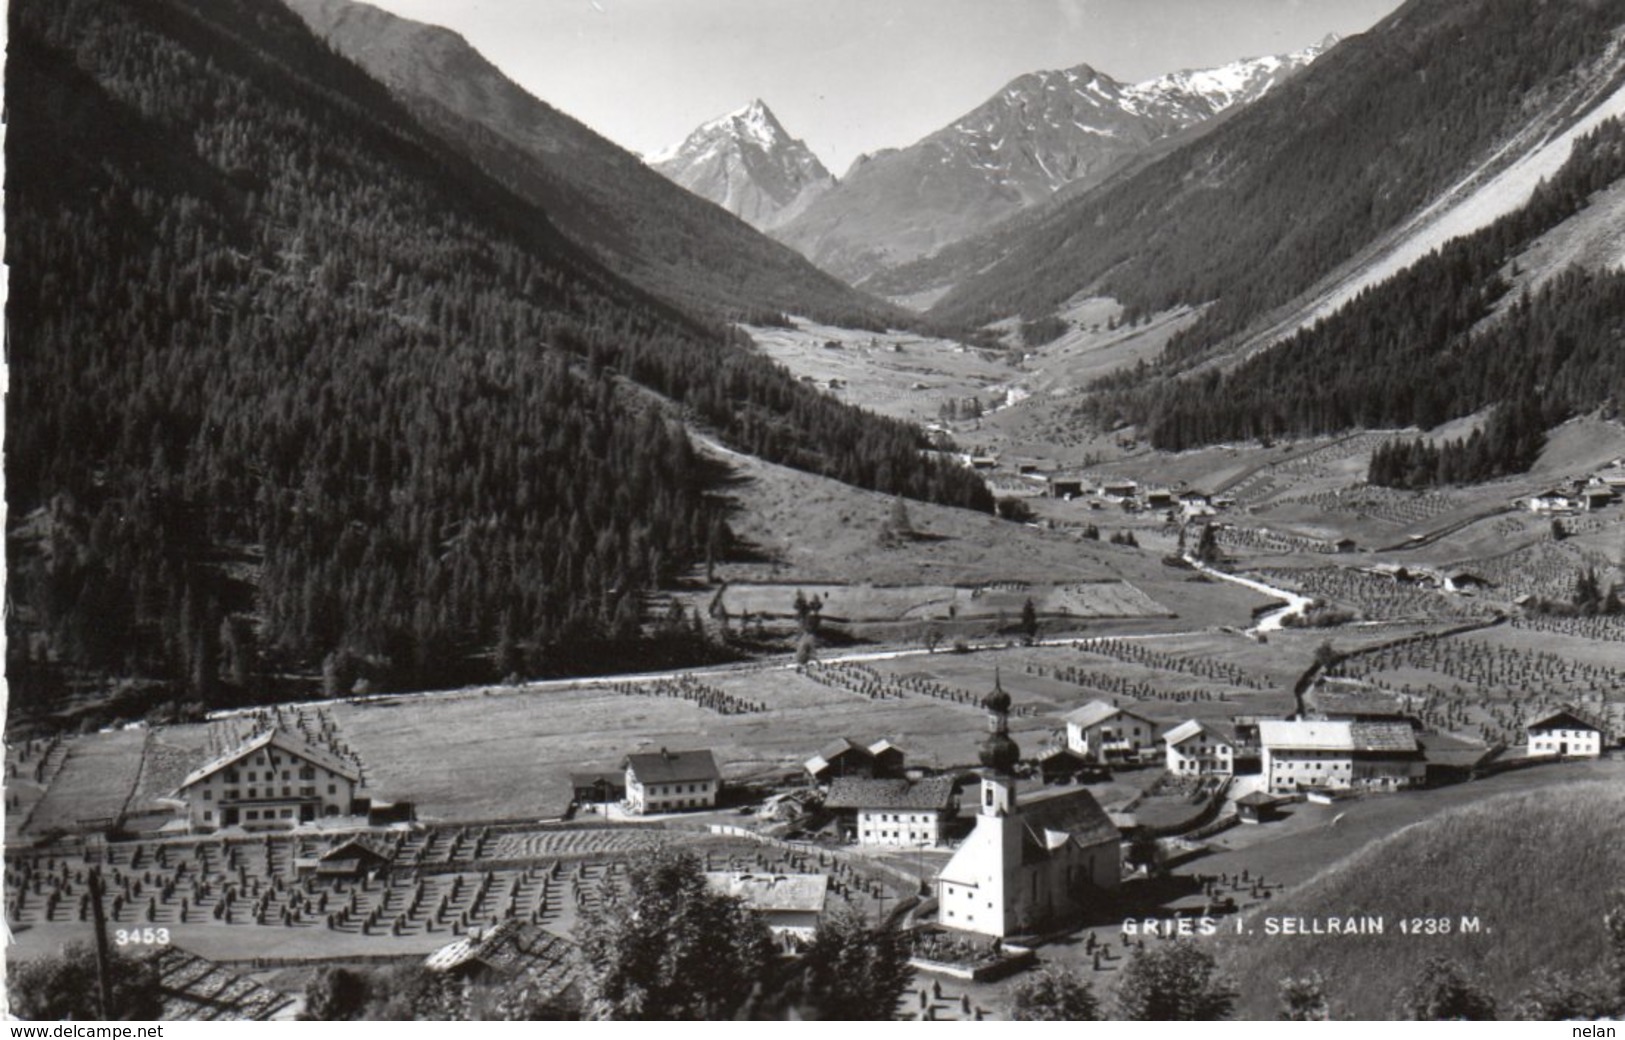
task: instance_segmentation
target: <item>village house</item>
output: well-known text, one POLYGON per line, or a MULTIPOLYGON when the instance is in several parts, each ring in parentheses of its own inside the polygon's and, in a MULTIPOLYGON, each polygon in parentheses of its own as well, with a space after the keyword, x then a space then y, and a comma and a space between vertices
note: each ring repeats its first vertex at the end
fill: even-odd
POLYGON ((1089 762, 1101 765, 1138 763, 1157 746, 1159 726, 1146 717, 1104 701, 1095 700, 1065 715, 1068 747, 1089 762))
POLYGON ((1573 512, 1580 508, 1580 502, 1568 493, 1559 489, 1551 489, 1530 497, 1528 505, 1531 512, 1538 513, 1573 512))
POLYGON ((1577 495, 1581 508, 1588 512, 1607 507, 1615 500, 1616 494, 1613 488, 1605 484, 1587 485, 1581 489, 1577 495))
POLYGON ((286 828, 353 813, 360 773, 348 763, 290 733, 272 727, 188 775, 166 799, 183 807, 189 830, 204 833, 224 827, 242 826, 248 829, 286 828))
POLYGON ((1426 766, 1411 726, 1402 722, 1367 722, 1312 720, 1267 720, 1258 722, 1264 775, 1270 792, 1282 795, 1311 790, 1387 790, 1415 786, 1425 778, 1426 766))
POLYGON ((1120 503, 1132 500, 1137 492, 1138 486, 1135 481, 1123 479, 1109 479, 1099 483, 1099 496, 1109 502, 1120 503))
POLYGON ((1541 716, 1527 725, 1527 754, 1532 757, 1598 757, 1608 742, 1607 726, 1589 714, 1572 707, 1565 707, 1541 716))
POLYGON ((1080 477, 1074 476, 1050 475, 1047 479, 1047 493, 1049 497, 1063 499, 1071 499, 1083 495, 1085 491, 1085 481, 1080 477))
POLYGON ((906 754, 902 748, 883 738, 865 746, 847 737, 833 739, 804 763, 804 768, 815 783, 826 784, 841 777, 901 777, 904 771, 906 754))
POLYGON ((952 777, 932 777, 919 780, 846 777, 834 781, 824 801, 825 808, 843 817, 843 831, 852 835, 860 845, 912 847, 937 846, 944 843, 948 826, 958 812, 958 793, 952 777))
POLYGON ((749 909, 754 910, 773 933, 781 937, 788 935, 809 942, 814 936, 827 901, 828 877, 823 874, 785 874, 734 872, 708 872, 705 876, 708 889, 716 893, 741 899, 749 909))
POLYGON ((1166 749, 1166 769, 1175 776, 1195 777, 1230 776, 1234 774, 1237 741, 1232 730, 1221 723, 1191 720, 1181 724, 1162 736, 1166 749))
POLYGON ((686 809, 715 807, 721 785, 721 774, 710 750, 697 750, 671 752, 663 748, 659 752, 628 755, 624 766, 626 803, 629 812, 640 815, 686 809))
POLYGON ((1121 878, 1121 835, 1088 789, 1064 790, 1021 804, 1011 770, 1020 758, 1019 748, 1008 733, 1009 695, 997 686, 982 702, 989 715, 990 732, 978 752, 983 766, 979 808, 974 829, 937 877, 938 923, 950 928, 999 938, 1045 933, 1101 913, 1121 878))
POLYGON ((1051 744, 1036 755, 1033 760, 1042 780, 1047 784, 1070 779, 1079 775, 1090 771, 1094 768, 1084 757, 1064 744, 1051 744))

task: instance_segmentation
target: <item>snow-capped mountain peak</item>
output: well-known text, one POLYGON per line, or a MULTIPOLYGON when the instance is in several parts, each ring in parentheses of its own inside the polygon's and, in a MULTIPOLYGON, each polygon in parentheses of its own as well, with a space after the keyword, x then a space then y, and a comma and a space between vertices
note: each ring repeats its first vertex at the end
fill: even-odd
POLYGON ((761 229, 777 226, 799 212, 815 197, 835 184, 832 176, 802 140, 792 138, 765 103, 756 98, 747 105, 701 124, 680 142, 645 158, 649 165, 677 183, 727 209, 761 229))

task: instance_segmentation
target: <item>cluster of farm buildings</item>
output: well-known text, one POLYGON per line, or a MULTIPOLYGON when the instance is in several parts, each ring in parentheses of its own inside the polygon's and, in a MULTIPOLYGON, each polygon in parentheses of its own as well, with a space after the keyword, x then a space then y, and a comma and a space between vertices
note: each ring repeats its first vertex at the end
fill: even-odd
MULTIPOLYGON (((845 845, 871 854, 935 848, 953 853, 933 879, 940 926, 998 937, 1038 934, 1101 912, 1121 878, 1124 843, 1137 829, 1132 817, 1106 813, 1086 784, 1115 770, 1160 766, 1174 779, 1195 782, 1218 804, 1227 799, 1240 823, 1266 821, 1278 804, 1299 798, 1409 788, 1446 777, 1459 747, 1436 753, 1401 709, 1352 694, 1325 691, 1310 710, 1292 718, 1233 717, 1225 721, 1189 719, 1168 727, 1133 707, 1096 700, 1066 714, 1050 745, 1025 758, 1008 732, 1010 697, 998 679, 982 702, 988 731, 978 747, 980 766, 944 775, 909 767, 904 749, 891 741, 832 740, 804 763, 805 781, 768 798, 759 811, 763 819, 818 820, 845 845), (978 801, 967 833, 960 800, 974 788, 978 801)), ((207 833, 230 827, 268 831, 312 823, 339 823, 358 812, 358 776, 348 764, 283 730, 271 729, 191 773, 170 797, 189 831, 207 833)), ((722 770, 710 749, 662 750, 627 755, 619 772, 572 776, 577 804, 612 805, 618 814, 637 818, 717 809, 725 788, 722 770)), ((791 877, 718 877, 711 883, 746 899, 790 933, 806 933, 822 908, 821 886, 791 877)), ((1527 757, 1598 757, 1620 737, 1581 709, 1563 708, 1527 724, 1527 757)), ((367 849, 346 843, 344 857, 364 857, 367 849)))
POLYGON ((1625 459, 1595 473, 1571 478, 1527 498, 1527 505, 1530 511, 1539 514, 1575 514, 1603 509, 1625 497, 1625 459))

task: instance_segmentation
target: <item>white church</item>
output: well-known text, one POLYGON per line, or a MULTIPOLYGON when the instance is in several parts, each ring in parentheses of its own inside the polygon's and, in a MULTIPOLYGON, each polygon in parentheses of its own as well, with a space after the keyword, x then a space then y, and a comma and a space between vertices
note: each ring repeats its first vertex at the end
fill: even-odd
POLYGON ((976 827, 937 878, 938 923, 947 927, 997 937, 1042 934, 1098 914, 1121 879, 1121 835, 1089 791, 1076 787, 1020 803, 1012 770, 1020 756, 1019 747, 1007 732, 1011 699, 996 679, 994 689, 982 702, 988 713, 990 733, 982 743, 979 756, 984 768, 976 827))

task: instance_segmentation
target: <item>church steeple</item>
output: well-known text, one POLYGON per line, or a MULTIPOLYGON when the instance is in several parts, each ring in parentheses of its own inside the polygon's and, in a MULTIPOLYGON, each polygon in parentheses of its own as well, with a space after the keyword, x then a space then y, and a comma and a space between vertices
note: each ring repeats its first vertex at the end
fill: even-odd
POLYGON ((1000 816, 1012 813, 1015 808, 1015 783, 1011 771, 1020 758, 1020 748, 1007 732, 1011 698, 1003 689, 997 668, 994 687, 981 703, 987 713, 989 733, 979 747, 979 759, 985 768, 981 808, 984 815, 1000 816))

